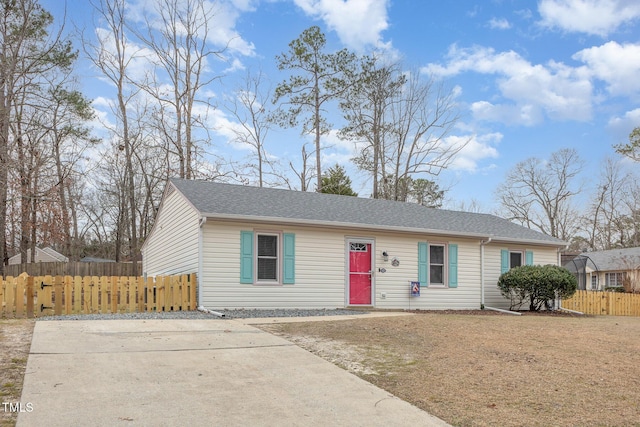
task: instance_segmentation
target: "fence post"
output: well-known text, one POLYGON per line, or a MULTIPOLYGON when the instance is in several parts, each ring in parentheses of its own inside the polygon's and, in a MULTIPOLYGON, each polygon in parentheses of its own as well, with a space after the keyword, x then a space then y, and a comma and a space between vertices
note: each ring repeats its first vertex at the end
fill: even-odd
POLYGON ((71 314, 73 305, 73 285, 71 276, 64 276, 63 279, 65 306, 65 314, 71 314))
POLYGON ((5 300, 4 301, 5 295, 5 291, 6 283, 5 278, 0 276, 0 316, 1 318, 4 314, 5 300))
POLYGON ((118 280, 119 278, 115 276, 111 278, 111 313, 116 314, 114 313, 118 313, 118 297, 119 299, 118 290, 118 280))
POLYGON ((27 307, 27 318, 34 318, 34 277, 30 276, 27 276, 26 293, 27 299, 26 303, 27 307))
POLYGON ((54 292, 55 300, 54 311, 55 315, 61 315, 62 313, 63 302, 62 289, 62 276, 55 276, 54 281, 54 292))
POLYGON ((15 303, 15 318, 21 318, 24 316, 25 282, 25 275, 21 275, 16 278, 15 303))
POLYGON ((79 276, 73 276, 74 297, 73 308, 73 313, 81 313, 83 305, 82 303, 82 299, 87 297, 88 290, 84 289, 82 285, 82 278, 79 276))
POLYGON ((146 311, 148 312, 152 312, 154 307, 155 302, 154 297, 155 292, 154 291, 155 285, 154 278, 152 277, 148 277, 146 281, 146 311))
POLYGON ((4 309, 0 307, 0 314, 4 310, 4 315, 8 318, 12 318, 14 315, 15 301, 14 288, 15 280, 17 279, 9 275, 4 282, 4 309))
POLYGON ((137 302, 138 312, 144 312, 145 310, 145 306, 144 302, 145 296, 145 282, 144 277, 140 276, 138 276, 137 281, 138 282, 137 289, 137 302))
POLYGON ((128 312, 133 313, 137 312, 137 305, 136 301, 137 293, 137 278, 132 276, 128 277, 129 282, 128 293, 129 303, 128 307, 128 312))

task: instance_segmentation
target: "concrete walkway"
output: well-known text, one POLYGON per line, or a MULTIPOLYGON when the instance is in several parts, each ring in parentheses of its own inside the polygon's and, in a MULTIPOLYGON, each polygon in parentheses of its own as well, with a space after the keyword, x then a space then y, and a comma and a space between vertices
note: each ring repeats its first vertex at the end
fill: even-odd
MULTIPOLYGON (((32 411, 19 413, 17 426, 111 426, 116 425, 181 426, 366 426, 447 426, 444 422, 283 339, 262 331, 246 323, 261 323, 256 319, 240 320, 117 320, 95 321, 45 321, 36 323, 24 384, 21 403, 32 411)), ((261 321, 269 324, 275 319, 261 321)))

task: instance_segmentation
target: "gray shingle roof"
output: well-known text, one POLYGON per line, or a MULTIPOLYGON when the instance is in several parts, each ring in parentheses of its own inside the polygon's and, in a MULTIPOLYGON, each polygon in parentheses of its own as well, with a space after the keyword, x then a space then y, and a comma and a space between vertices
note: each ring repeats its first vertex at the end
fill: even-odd
MULTIPOLYGON (((589 257, 599 272, 600 271, 619 271, 634 270, 640 268, 640 248, 636 247, 637 248, 631 248, 617 249, 602 251, 588 252, 581 255, 589 257)), ((588 267, 593 267, 590 263, 588 267)))
POLYGON ((517 241, 561 246, 565 243, 558 239, 513 223, 504 219, 493 215, 427 208, 417 204, 373 199, 270 188, 263 188, 194 180, 173 179, 169 180, 203 216, 225 218, 252 219, 259 221, 277 221, 297 223, 327 225, 340 227, 384 229, 446 235, 467 235, 471 237, 491 237, 496 240, 517 241))

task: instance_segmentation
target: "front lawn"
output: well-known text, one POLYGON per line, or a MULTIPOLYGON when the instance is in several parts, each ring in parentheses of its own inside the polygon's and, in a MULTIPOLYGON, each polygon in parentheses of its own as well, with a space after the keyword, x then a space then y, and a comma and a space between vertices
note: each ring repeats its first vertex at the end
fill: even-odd
POLYGON ((282 335, 301 346, 351 371, 382 388, 454 425, 463 426, 582 426, 587 425, 640 426, 640 319, 628 317, 589 317, 526 315, 522 316, 437 313, 424 313, 413 316, 361 319, 344 321, 297 323, 262 326, 266 330, 282 335))

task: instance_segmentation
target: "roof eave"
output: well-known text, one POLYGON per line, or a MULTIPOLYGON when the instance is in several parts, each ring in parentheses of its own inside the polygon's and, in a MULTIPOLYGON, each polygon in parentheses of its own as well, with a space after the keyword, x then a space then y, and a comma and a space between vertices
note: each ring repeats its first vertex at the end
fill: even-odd
POLYGON ((555 241, 528 239, 513 238, 497 237, 493 236, 492 240, 493 242, 514 243, 534 245, 545 246, 552 246, 560 248, 564 248, 570 245, 569 243, 561 240, 555 241))
POLYGON ((345 228, 363 230, 388 231, 404 233, 437 235, 440 236, 450 236, 493 241, 528 244, 543 246, 553 246, 562 247, 567 246, 567 242, 556 242, 528 239, 510 239, 500 238, 484 233, 463 232, 433 229, 377 225, 334 221, 323 221, 304 219, 261 216, 245 215, 237 215, 214 213, 201 213, 201 215, 208 218, 229 221, 247 221, 274 224, 275 223, 283 223, 307 226, 313 226, 327 228, 345 228))

